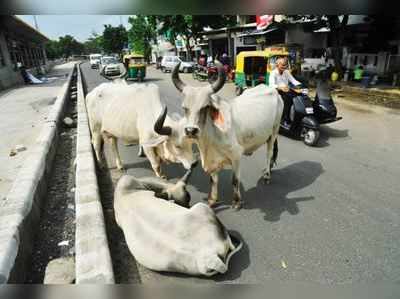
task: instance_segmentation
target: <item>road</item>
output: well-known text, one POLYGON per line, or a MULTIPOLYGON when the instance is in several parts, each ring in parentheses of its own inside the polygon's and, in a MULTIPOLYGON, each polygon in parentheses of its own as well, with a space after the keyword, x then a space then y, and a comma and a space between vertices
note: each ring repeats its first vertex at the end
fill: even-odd
MULTIPOLYGON (((195 279, 169 274, 160 274, 138 267, 141 282, 211 282, 260 283, 273 280, 314 282, 327 284, 386 281, 400 281, 400 165, 399 161, 400 147, 400 111, 352 102, 338 97, 336 101, 342 121, 322 127, 321 140, 318 147, 308 147, 301 142, 279 135, 280 149, 277 167, 273 171, 271 184, 265 186, 260 179, 265 163, 265 147, 261 148, 250 157, 242 157, 242 195, 245 202, 243 209, 236 213, 230 207, 232 195, 231 170, 225 170, 220 173, 219 199, 223 204, 216 209, 217 214, 228 229, 235 232, 244 240, 244 247, 231 261, 228 273, 211 279, 195 279)), ((170 75, 148 67, 148 81, 159 85, 163 98, 169 109, 169 113, 176 112, 181 113, 180 104, 181 96, 171 82, 170 75)), ((130 173, 138 176, 151 175, 150 165, 145 159, 137 157, 137 146, 129 147, 120 144, 121 156, 130 173)), ((209 189, 209 179, 198 166, 191 181, 192 204, 205 199, 209 189)), ((89 91, 104 80, 85 63, 83 69, 89 91)), ((171 165, 165 168, 169 178, 178 178, 184 171, 180 165, 171 165)), ((112 178, 119 176, 106 144, 107 157, 112 178)), ((228 98, 234 97, 232 83, 225 85, 220 94, 228 98)), ((183 81, 192 84, 203 84, 192 80, 190 74, 182 74, 183 81)))

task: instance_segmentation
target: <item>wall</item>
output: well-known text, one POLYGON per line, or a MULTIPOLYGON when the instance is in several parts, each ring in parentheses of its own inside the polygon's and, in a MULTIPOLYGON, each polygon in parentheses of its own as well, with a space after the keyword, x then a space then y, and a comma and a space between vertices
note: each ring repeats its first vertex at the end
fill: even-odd
POLYGON ((23 79, 20 74, 18 70, 16 71, 14 70, 14 66, 12 65, 10 57, 4 36, 2 32, 0 32, 0 49, 2 53, 5 60, 5 66, 1 65, 0 66, 0 90, 8 88, 15 85, 23 83, 23 79))
POLYGON ((311 58, 312 49, 322 49, 327 47, 327 33, 323 33, 305 32, 303 31, 302 24, 293 24, 287 29, 285 37, 285 43, 295 43, 302 44, 304 48, 304 58, 311 58))

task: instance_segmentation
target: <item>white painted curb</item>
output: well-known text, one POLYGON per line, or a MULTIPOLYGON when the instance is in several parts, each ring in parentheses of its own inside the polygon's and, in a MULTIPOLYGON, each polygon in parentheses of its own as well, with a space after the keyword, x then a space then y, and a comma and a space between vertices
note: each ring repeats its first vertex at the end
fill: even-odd
POLYGON ((81 72, 78 64, 78 75, 77 88, 78 92, 77 107, 78 115, 77 138, 77 150, 76 183, 75 197, 76 205, 76 233, 75 237, 76 254, 75 258, 76 268, 76 284, 90 283, 109 284, 114 283, 114 275, 106 232, 103 211, 100 198, 96 175, 95 162, 93 154, 84 94, 83 89, 81 72))
POLYGON ((57 146, 58 140, 58 127, 65 109, 65 105, 75 67, 70 72, 66 83, 62 87, 53 106, 50 111, 47 120, 43 124, 40 134, 32 148, 29 149, 29 153, 13 184, 13 185, 7 196, 5 201, 1 203, 0 210, 0 283, 22 283, 25 281, 26 271, 29 266, 31 257, 35 233, 39 223, 42 200, 46 195, 47 191, 47 181, 49 177, 57 146))

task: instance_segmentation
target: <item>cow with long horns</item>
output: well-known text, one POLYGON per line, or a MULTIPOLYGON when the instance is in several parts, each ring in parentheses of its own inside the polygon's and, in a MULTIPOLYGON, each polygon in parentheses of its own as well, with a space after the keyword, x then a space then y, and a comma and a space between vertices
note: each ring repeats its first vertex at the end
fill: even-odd
POLYGON ((187 170, 195 160, 192 149, 192 141, 185 136, 183 129, 183 119, 175 120, 167 116, 167 108, 162 106, 158 86, 154 84, 120 84, 110 83, 100 85, 91 91, 86 97, 90 128, 92 133, 92 141, 98 161, 102 167, 104 159, 102 152, 104 138, 109 138, 111 142, 111 148, 116 160, 117 169, 123 170, 123 166, 118 149, 117 140, 120 139, 129 144, 140 144, 154 171, 158 177, 163 177, 161 170, 161 162, 175 162, 182 163, 187 170))
POLYGON ((269 182, 271 178, 271 166, 276 160, 278 152, 277 138, 283 109, 283 100, 276 90, 263 84, 247 90, 240 96, 228 101, 215 94, 223 87, 225 80, 225 73, 222 65, 217 61, 218 79, 212 84, 200 87, 187 86, 179 77, 179 63, 172 72, 172 80, 175 86, 183 95, 182 107, 186 116, 185 134, 198 144, 203 168, 211 177, 211 188, 208 198, 209 205, 213 206, 217 202, 218 190, 218 171, 226 166, 232 166, 233 172, 233 177, 232 181, 234 188, 232 207, 239 210, 242 204, 239 185, 240 158, 242 154, 250 155, 262 145, 267 143, 266 168, 263 174, 264 179, 269 182))

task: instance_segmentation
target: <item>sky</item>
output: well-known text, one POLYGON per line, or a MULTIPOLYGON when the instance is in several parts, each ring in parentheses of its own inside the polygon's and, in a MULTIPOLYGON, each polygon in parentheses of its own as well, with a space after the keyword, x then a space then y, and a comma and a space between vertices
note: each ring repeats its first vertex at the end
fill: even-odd
MULTIPOLYGON (((126 15, 121 16, 117 15, 36 15, 36 18, 39 29, 39 31, 51 39, 57 39, 60 37, 68 34, 73 36, 77 41, 83 42, 91 36, 93 31, 100 34, 103 32, 104 24, 110 24, 114 26, 120 25, 120 21, 122 18, 122 24, 128 28, 128 16, 126 15)), ((21 19, 35 28, 34 18, 33 15, 16 15, 21 19)))

